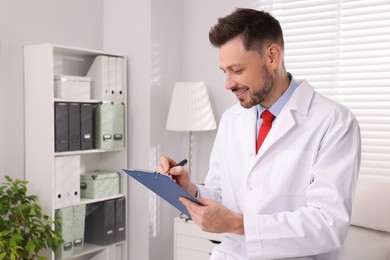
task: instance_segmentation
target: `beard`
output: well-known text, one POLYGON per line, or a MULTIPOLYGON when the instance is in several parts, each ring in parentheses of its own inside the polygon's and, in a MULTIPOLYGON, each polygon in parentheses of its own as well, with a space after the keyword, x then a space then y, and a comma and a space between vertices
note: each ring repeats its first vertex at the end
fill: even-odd
POLYGON ((251 92, 250 98, 250 102, 241 101, 241 106, 245 108, 250 108, 256 105, 260 104, 266 99, 273 88, 274 84, 274 79, 271 74, 267 72, 267 71, 264 65, 262 68, 262 75, 264 79, 264 81, 263 85, 259 88, 251 92))

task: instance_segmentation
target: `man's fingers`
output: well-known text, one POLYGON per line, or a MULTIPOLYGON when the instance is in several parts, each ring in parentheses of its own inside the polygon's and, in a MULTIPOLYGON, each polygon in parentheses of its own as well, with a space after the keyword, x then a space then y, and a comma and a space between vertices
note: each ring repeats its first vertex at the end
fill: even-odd
POLYGON ((193 202, 191 201, 190 200, 183 197, 180 197, 179 200, 184 206, 188 207, 189 204, 193 202))
POLYGON ((196 199, 204 205, 209 205, 213 203, 214 201, 210 199, 204 198, 198 198, 196 199))
POLYGON ((179 199, 181 203, 187 207, 187 209, 191 210, 195 210, 199 207, 201 207, 201 206, 194 202, 186 198, 182 197, 179 198, 179 199))
POLYGON ((169 174, 174 175, 180 175, 181 172, 183 167, 181 166, 174 166, 176 167, 172 167, 169 171, 169 174))
POLYGON ((198 198, 199 202, 201 202, 205 206, 201 206, 197 203, 194 202, 186 198, 182 197, 179 198, 179 199, 182 204, 187 207, 188 210, 193 212, 200 213, 203 209, 204 211, 204 207, 209 204, 210 200, 208 199, 198 198))
POLYGON ((191 216, 191 219, 197 223, 198 216, 200 212, 198 211, 201 210, 199 207, 203 207, 190 200, 183 197, 180 197, 179 199, 182 204, 187 208, 191 216))
POLYGON ((160 165, 157 166, 157 171, 161 173, 168 173, 171 167, 171 165, 175 165, 176 163, 170 158, 165 156, 161 156, 163 157, 160 157, 160 165))
POLYGON ((168 172, 170 168, 169 161, 167 158, 164 157, 160 159, 160 162, 162 170, 163 173, 167 173, 168 172))

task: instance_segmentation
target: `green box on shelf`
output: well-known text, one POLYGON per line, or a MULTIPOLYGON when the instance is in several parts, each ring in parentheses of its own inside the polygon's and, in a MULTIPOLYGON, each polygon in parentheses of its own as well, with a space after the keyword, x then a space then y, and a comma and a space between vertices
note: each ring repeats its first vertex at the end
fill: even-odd
POLYGON ((120 180, 119 179, 119 172, 114 172, 95 171, 91 172, 85 172, 80 175, 80 192, 81 198, 89 198, 94 199, 113 196, 120 194, 119 184, 120 180))

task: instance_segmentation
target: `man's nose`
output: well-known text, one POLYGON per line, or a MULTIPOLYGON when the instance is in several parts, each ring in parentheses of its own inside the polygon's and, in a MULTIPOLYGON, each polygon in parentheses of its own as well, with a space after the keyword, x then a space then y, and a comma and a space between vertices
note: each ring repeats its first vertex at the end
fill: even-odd
POLYGON ((228 76, 226 76, 225 87, 225 89, 230 90, 238 85, 238 84, 235 80, 228 76))

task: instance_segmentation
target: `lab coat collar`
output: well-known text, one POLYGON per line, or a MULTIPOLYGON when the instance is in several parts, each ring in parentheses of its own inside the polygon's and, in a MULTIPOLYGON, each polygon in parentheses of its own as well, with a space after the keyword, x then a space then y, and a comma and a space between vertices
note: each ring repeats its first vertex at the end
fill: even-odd
POLYGON ((292 110, 296 111, 302 115, 307 116, 308 112, 314 92, 314 89, 309 85, 307 81, 297 81, 298 86, 291 97, 281 111, 279 115, 274 122, 272 127, 268 135, 257 154, 255 150, 256 128, 256 121, 257 109, 254 107, 247 109, 240 107, 237 111, 237 115, 236 128, 238 133, 242 133, 238 136, 247 154, 251 157, 256 155, 256 159, 254 162, 259 160, 270 147, 287 133, 296 124, 293 115, 292 110))
POLYGON ((298 81, 297 79, 298 86, 293 95, 292 95, 290 99, 287 103, 285 107, 289 110, 294 110, 303 115, 307 115, 314 94, 314 90, 312 86, 305 80, 302 80, 298 81))

